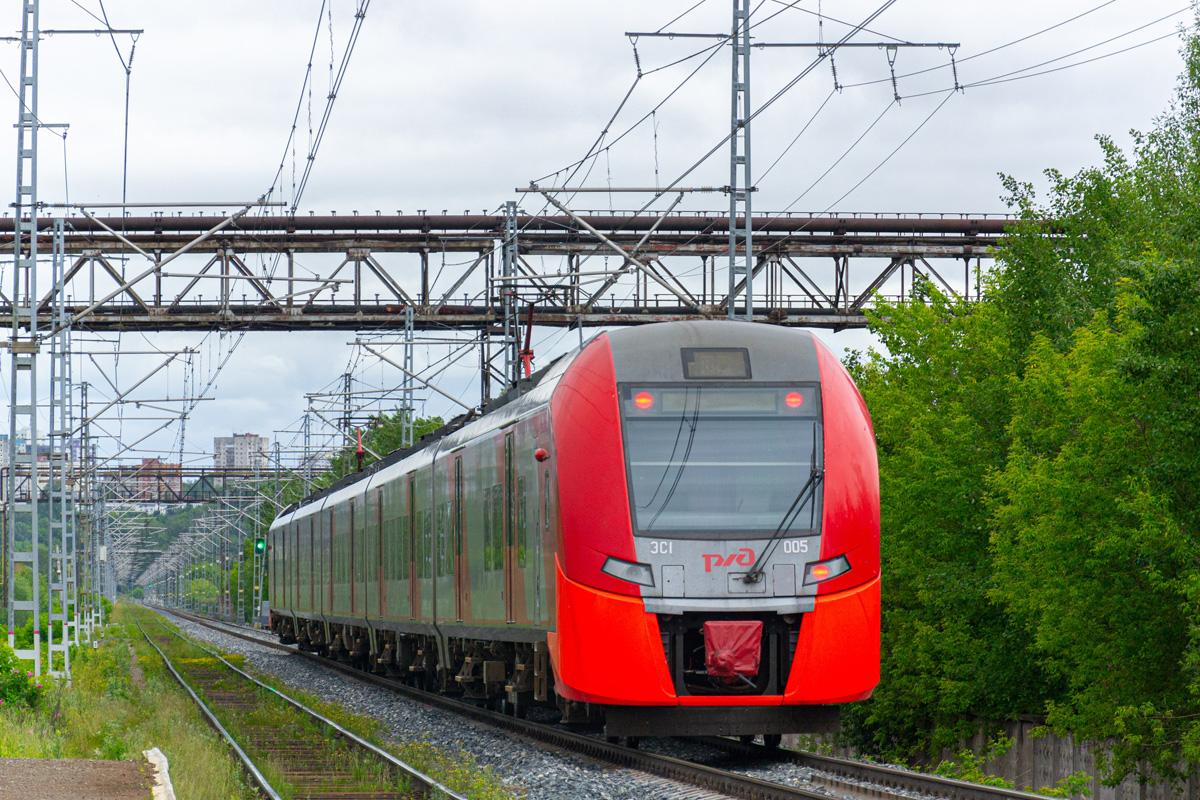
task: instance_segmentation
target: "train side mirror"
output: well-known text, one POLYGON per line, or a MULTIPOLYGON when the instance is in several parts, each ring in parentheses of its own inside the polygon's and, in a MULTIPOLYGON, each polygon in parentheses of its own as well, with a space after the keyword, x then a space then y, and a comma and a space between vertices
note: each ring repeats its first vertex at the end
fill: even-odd
POLYGON ((539 462, 543 462, 549 459, 550 455, 546 449, 539 447, 534 451, 534 455, 535 459, 539 462))

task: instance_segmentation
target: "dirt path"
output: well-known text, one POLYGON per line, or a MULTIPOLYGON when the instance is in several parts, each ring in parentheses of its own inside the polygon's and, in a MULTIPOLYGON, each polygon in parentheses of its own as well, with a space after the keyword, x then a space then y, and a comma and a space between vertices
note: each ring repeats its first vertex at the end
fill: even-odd
POLYGON ((0 800, 61 800, 65 798, 87 798, 91 800, 146 800, 152 780, 145 762, 78 760, 0 759, 0 800))
POLYGON ((131 660, 130 675, 132 683, 140 689, 145 688, 145 678, 143 670, 139 662, 136 650, 130 642, 129 649, 131 660))

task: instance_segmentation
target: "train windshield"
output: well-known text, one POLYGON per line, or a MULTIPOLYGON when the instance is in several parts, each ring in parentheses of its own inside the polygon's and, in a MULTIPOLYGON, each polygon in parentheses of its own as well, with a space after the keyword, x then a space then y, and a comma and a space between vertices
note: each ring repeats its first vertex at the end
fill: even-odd
POLYGON ((822 491, 803 491, 821 465, 820 400, 817 388, 810 385, 753 386, 675 385, 626 385, 621 390, 624 437, 635 530, 639 535, 662 536, 774 533, 786 516, 793 519, 788 529, 794 533, 817 530, 822 491), (801 493, 805 495, 802 508, 792 509, 801 493))

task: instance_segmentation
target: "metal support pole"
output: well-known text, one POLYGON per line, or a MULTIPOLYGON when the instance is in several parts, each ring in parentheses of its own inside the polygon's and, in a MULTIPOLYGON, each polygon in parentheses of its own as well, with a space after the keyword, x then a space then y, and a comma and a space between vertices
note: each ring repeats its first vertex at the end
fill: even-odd
POLYGON ((5 517, 9 534, 6 558, 6 597, 8 644, 20 659, 32 661, 34 676, 42 674, 40 615, 42 608, 39 557, 38 470, 38 445, 37 426, 38 386, 37 373, 39 296, 37 292, 38 224, 37 188, 38 102, 39 0, 21 0, 22 15, 18 93, 16 188, 14 211, 13 263, 9 414, 8 471, 5 498, 5 517), (30 648, 15 649, 16 612, 24 612, 32 617, 33 642, 30 648), (15 583, 18 567, 24 567, 31 579, 30 597, 17 600, 15 583), (18 435, 26 434, 26 448, 18 447, 18 435))
POLYGON ((731 77, 730 183, 729 188, 729 288, 728 317, 733 320, 738 316, 733 295, 740 276, 744 276, 744 319, 753 320, 753 287, 752 193, 753 189, 751 163, 751 97, 749 0, 733 0, 732 28, 730 42, 732 46, 731 77), (739 263, 739 246, 743 257, 739 263))
POLYGON ((69 678, 74 602, 74 541, 70 530, 74 507, 68 485, 70 470, 71 403, 70 398, 70 327, 61 325, 66 315, 62 282, 65 268, 63 219, 54 220, 52 258, 52 327, 57 331, 50 339, 50 390, 48 400, 49 419, 46 487, 49 555, 48 587, 47 673, 69 678), (61 656, 61 669, 55 656, 61 656))
POLYGON ((504 237, 502 255, 502 282, 499 290, 503 311, 504 363, 504 375, 509 385, 514 384, 520 379, 519 338, 519 317, 516 305, 516 287, 511 279, 516 273, 516 268, 519 251, 516 201, 506 201, 505 206, 504 237))
POLYGON ((414 316, 413 309, 410 304, 405 311, 404 348, 403 362, 402 401, 403 407, 401 448, 411 448, 414 444, 414 433, 415 415, 413 375, 415 338, 414 333, 414 316))

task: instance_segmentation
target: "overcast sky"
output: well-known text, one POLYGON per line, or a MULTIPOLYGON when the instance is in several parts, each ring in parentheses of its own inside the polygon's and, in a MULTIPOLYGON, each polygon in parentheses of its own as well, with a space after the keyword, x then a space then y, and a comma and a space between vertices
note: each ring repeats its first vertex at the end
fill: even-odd
MULTIPOLYGON (((659 29, 696 0, 418 3, 375 0, 370 9, 301 206, 319 211, 492 211, 526 184, 582 157, 635 78, 633 50, 623 31, 659 29)), ((1110 134, 1122 143, 1168 105, 1179 67, 1178 38, 1171 37, 1110 58, 1038 77, 969 88, 928 117, 947 95, 909 96, 953 86, 945 50, 901 50, 896 73, 937 68, 897 82, 905 100, 894 106, 887 60, 881 49, 848 50, 835 61, 841 84, 878 81, 835 94, 828 64, 801 81, 754 123, 754 154, 761 175, 823 102, 823 112, 759 185, 755 210, 825 211, 929 117, 923 128, 869 180, 835 205, 838 211, 1003 212, 998 172, 1038 182, 1046 166, 1070 172, 1098 160, 1094 134, 1110 134), (823 179, 807 190, 878 117, 865 139, 823 179)), ((129 128, 128 194, 131 201, 232 200, 258 196, 270 185, 283 151, 317 23, 319 0, 183 3, 154 0, 105 0, 111 25, 144 29, 133 58, 129 128)), ((960 83, 972 84, 1045 62, 1036 72, 1083 61, 1167 35, 1192 18, 1180 0, 949 2, 898 0, 858 38, 962 42, 957 54, 960 83), (1018 44, 970 58, 1093 9, 1080 19, 1018 44)), ((68 124, 65 183, 63 148, 56 136, 42 133, 41 199, 115 202, 121 193, 124 72, 109 37, 55 36, 42 41, 40 117, 68 124)), ((267 434, 293 425, 304 409, 304 393, 324 388, 346 369, 352 335, 344 333, 250 333, 240 345, 186 427, 185 458, 202 460, 214 437, 235 430, 267 434)), ((596 164, 589 184, 639 185, 672 179, 728 132, 729 54, 721 52, 659 112, 596 164)), ((760 42, 840 38, 847 28, 829 19, 819 32, 816 15, 765 0, 755 19, 782 11, 754 31, 760 42)), ((332 19, 323 20, 314 61, 313 118, 319 118, 328 86, 331 47, 339 60, 353 22, 354 0, 332 0, 332 19)), ((123 348, 142 351, 199 345, 192 372, 203 383, 237 335, 122 336, 123 348)), ((755 50, 753 73, 755 106, 777 93, 812 57, 811 50, 755 50)), ((699 62, 698 58, 641 79, 613 131, 623 130, 669 92, 699 62)), ((42 0, 42 28, 93 27, 99 0, 42 0)), ((642 39, 636 49, 647 72, 699 49, 696 39, 642 39)), ((709 0, 670 29, 716 33, 729 27, 729 0, 709 0)), ((874 10, 876 2, 805 0, 798 8, 856 22, 874 10)), ((180 396, 186 373, 182 360, 144 387, 145 397, 180 396)), ((130 410, 126 422, 107 421, 108 431, 129 443, 160 422, 133 420, 154 412, 130 410)), ((473 404, 474 372, 466 367, 445 374, 441 386, 473 404)), ((134 383, 159 356, 126 357, 116 369, 118 387, 134 383)), ((721 185, 728 181, 724 150, 699 170, 688 182, 721 185)), ((540 361, 576 342, 574 333, 537 331, 540 361)), ((150 451, 178 448, 176 424, 138 447, 150 451)), ((396 371, 363 362, 363 382, 396 384, 396 371)), ((865 333, 822 334, 838 349, 870 344, 865 333)), ((0 44, 0 68, 11 81, 18 72, 16 46, 0 44)), ((302 105, 297 170, 308 144, 306 101, 302 105)), ((452 414, 453 405, 434 396, 424 405, 427 413, 452 414)), ((107 391, 90 360, 77 374, 107 391)), ((693 208, 718 208, 720 196, 690 201, 693 208)), ((13 160, 4 158, 0 170, 12 187, 13 160)), ((284 193, 290 192, 291 156, 284 161, 284 193)), ((12 118, 18 102, 0 86, 2 95, 12 118)), ((8 9, 9 27, 20 25, 16 6, 8 9)), ((130 36, 116 42, 128 62, 130 36)), ((3 282, 8 292, 11 259, 5 260, 3 282)), ((114 359, 97 359, 112 374, 114 359)))

